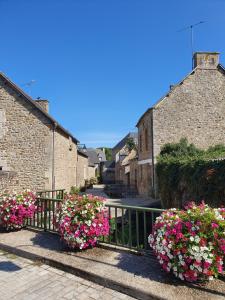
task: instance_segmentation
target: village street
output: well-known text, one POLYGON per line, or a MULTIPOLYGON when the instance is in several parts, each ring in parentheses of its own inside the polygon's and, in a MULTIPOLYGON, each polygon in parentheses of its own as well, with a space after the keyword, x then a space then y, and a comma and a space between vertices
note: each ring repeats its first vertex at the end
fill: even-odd
POLYGON ((103 197, 106 199, 106 203, 108 204, 121 205, 136 206, 151 207, 152 203, 154 203, 156 200, 150 197, 146 198, 140 197, 133 197, 115 198, 109 198, 104 191, 104 185, 94 185, 92 189, 88 189, 86 193, 91 194, 97 196, 103 197))

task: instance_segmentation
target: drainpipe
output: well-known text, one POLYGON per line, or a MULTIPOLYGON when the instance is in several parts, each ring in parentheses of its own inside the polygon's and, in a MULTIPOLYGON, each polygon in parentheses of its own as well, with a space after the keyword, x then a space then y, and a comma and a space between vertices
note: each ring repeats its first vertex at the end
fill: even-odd
POLYGON ((55 130, 57 126, 57 124, 55 123, 53 123, 53 128, 52 126, 53 131, 52 138, 52 190, 55 190, 55 130))

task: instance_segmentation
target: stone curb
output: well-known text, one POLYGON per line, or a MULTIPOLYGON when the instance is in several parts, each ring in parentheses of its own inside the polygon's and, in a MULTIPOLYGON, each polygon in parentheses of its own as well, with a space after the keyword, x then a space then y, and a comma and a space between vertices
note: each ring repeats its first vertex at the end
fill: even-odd
POLYGON ((50 266, 66 272, 77 276, 100 285, 114 290, 120 292, 137 299, 144 300, 161 300, 165 299, 148 292, 143 291, 134 287, 131 287, 122 283, 120 283, 110 279, 104 278, 100 276, 84 270, 76 267, 71 266, 43 256, 26 251, 13 247, 0 243, 0 250, 14 254, 21 257, 29 259, 35 261, 41 262, 50 266))

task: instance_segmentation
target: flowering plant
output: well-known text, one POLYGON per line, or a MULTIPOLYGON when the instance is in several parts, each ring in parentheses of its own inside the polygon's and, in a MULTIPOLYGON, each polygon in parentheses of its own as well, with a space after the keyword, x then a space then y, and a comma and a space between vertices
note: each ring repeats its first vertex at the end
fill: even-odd
POLYGON ((37 208, 36 205, 36 194, 30 191, 24 191, 23 193, 17 194, 7 194, 0 196, 0 226, 6 228, 7 230, 10 229, 17 229, 23 227, 27 218, 32 218, 37 208))
POLYGON ((163 269, 168 272, 173 272, 174 275, 182 280, 193 282, 200 280, 210 280, 222 273, 223 273, 223 262, 225 255, 225 208, 220 208, 214 209, 202 202, 199 206, 192 202, 183 210, 179 211, 172 209, 165 211, 156 220, 152 233, 149 237, 149 244, 153 249, 163 269))
POLYGON ((98 197, 90 195, 84 195, 68 194, 65 198, 61 205, 58 209, 57 214, 56 221, 58 229, 61 235, 62 240, 66 242, 69 247, 74 248, 84 249, 90 246, 95 246, 97 242, 97 238, 101 236, 105 236, 109 234, 109 226, 108 209, 105 207, 103 198, 98 197))

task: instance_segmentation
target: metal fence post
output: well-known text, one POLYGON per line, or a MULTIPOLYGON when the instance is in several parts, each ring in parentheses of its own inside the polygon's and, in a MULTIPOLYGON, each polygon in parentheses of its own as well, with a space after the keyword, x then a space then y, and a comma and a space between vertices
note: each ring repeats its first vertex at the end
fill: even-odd
POLYGON ((44 230, 46 233, 47 229, 47 199, 44 199, 44 230))

